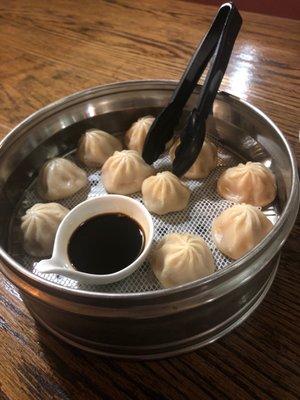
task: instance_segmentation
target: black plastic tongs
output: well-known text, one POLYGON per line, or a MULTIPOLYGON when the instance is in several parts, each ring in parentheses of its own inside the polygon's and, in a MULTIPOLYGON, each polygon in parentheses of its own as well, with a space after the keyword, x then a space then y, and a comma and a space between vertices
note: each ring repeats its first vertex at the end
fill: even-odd
POLYGON ((174 136, 174 129, 180 119, 183 109, 197 84, 199 79, 206 67, 209 61, 213 58, 199 97, 197 104, 188 117, 186 125, 180 135, 180 143, 176 149, 175 158, 173 162, 173 172, 178 176, 183 175, 193 164, 201 150, 205 138, 206 120, 211 110, 215 98, 228 64, 234 43, 242 24, 242 19, 237 9, 234 4, 230 2, 222 5, 219 10, 208 32, 198 47, 190 61, 169 103, 156 118, 150 128, 146 138, 142 154, 145 161, 150 164, 154 162, 164 151, 166 143, 174 136))

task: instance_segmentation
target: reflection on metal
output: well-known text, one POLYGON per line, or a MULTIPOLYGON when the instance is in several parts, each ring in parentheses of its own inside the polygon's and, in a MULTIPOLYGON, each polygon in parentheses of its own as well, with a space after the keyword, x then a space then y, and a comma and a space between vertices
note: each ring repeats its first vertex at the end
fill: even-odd
POLYGON ((93 117, 97 114, 96 113, 95 109, 93 105, 89 104, 87 108, 87 116, 89 117, 93 117))

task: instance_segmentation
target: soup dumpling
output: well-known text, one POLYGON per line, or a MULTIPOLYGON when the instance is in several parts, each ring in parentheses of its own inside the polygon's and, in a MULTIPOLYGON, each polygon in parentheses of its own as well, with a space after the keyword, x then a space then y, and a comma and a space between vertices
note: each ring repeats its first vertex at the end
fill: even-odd
POLYGON ((245 203, 262 207, 268 205, 275 199, 277 190, 275 177, 271 170, 266 167, 262 164, 257 162, 247 162, 245 165, 241 163, 234 167, 227 169, 220 177, 217 183, 217 190, 220 196, 227 200, 239 203, 245 203))
POLYGON ((183 183, 180 180, 176 175, 168 171, 164 171, 156 174, 155 176, 151 176, 145 180, 142 185, 142 190, 143 200, 147 209, 159 215, 182 210, 187 207, 191 193, 189 188, 183 183))
POLYGON ((211 252, 206 243, 200 236, 186 233, 182 234, 177 233, 173 233, 165 236, 157 245, 154 249, 150 260, 153 271, 163 287, 168 288, 188 283, 209 275, 213 273, 215 269, 213 257, 211 252))
POLYGON ((259 208, 248 204, 237 204, 225 210, 213 221, 212 228, 212 233, 213 239, 218 249, 227 256, 235 260, 243 256, 252 249, 269 233, 273 226, 271 222, 259 208))
POLYGON ((110 134, 101 130, 95 129, 89 130, 80 138, 77 151, 77 156, 80 161, 87 166, 91 168, 100 168, 109 157, 116 151, 122 151, 122 144, 117 138, 110 134))
MULTIPOLYGON (((205 139, 201 150, 193 165, 190 168, 183 176, 188 179, 199 179, 206 178, 210 173, 217 165, 218 158, 217 157, 217 147, 211 142, 205 139)), ((170 151, 170 157, 172 161, 175 159, 175 153, 176 149, 180 142, 178 139, 171 148, 170 151)))
POLYGON ((151 116, 143 116, 145 117, 140 118, 135 122, 131 125, 131 126, 127 131, 125 135, 125 143, 128 148, 129 149, 137 151, 140 154, 142 154, 144 143, 148 132, 155 118, 151 116))
POLYGON ((35 257, 41 257, 50 256, 52 253, 55 236, 59 225, 69 211, 68 209, 57 203, 37 203, 26 211, 25 215, 22 217, 21 228, 23 235, 23 243, 25 251, 29 254, 35 257))
POLYGON ((104 164, 102 168, 102 181, 107 192, 109 193, 124 194, 122 195, 131 194, 140 191, 142 186, 143 181, 154 173, 154 168, 145 163, 145 162, 138 152, 133 150, 124 150, 122 151, 116 151, 104 164))
MULTIPOLYGON (((153 116, 146 116, 139 118, 136 122, 135 121, 127 131, 125 135, 125 144, 128 149, 135 150, 140 154, 142 154, 145 141, 146 137, 151 126, 155 119, 153 116)), ((173 141, 171 139, 166 145, 166 149, 169 149, 173 141)))
POLYGON ((69 160, 62 158, 55 158, 45 163, 40 172, 37 179, 37 189, 38 193, 42 199, 53 201, 63 199, 71 196, 87 185, 88 181, 86 172, 69 160))

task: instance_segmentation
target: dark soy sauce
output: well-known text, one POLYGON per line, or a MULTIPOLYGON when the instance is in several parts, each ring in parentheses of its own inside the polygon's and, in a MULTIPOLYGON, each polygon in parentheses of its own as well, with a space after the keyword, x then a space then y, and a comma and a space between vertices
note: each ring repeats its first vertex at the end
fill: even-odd
POLYGON ((138 223, 133 219, 126 215, 119 213, 108 213, 99 215, 87 220, 78 227, 71 236, 68 246, 68 254, 71 262, 76 270, 87 273, 104 275, 114 273, 130 265, 141 253, 144 247, 144 232, 138 223))

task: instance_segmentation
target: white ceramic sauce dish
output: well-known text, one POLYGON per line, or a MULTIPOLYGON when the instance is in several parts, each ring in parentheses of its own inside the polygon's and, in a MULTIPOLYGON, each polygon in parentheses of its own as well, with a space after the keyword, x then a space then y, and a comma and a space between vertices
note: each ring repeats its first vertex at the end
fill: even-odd
MULTIPOLYGON (((153 238, 153 222, 150 214, 146 208, 139 202, 131 198, 120 195, 106 195, 89 199, 81 203, 75 207, 65 216, 60 225, 57 232, 54 244, 53 253, 51 259, 42 260, 36 264, 35 268, 38 272, 45 273, 55 273, 75 280, 83 283, 94 284, 106 284, 116 282, 128 276, 138 269, 145 260, 150 251, 153 238), (140 254, 130 265, 114 273, 102 275, 100 274, 92 274, 76 270, 70 260, 68 254, 68 245, 71 237, 75 230, 83 223, 91 218, 108 213, 121 213, 135 220, 141 227, 144 233, 144 248, 140 254)), ((99 254, 99 270, 101 270, 101 254, 99 254)))

